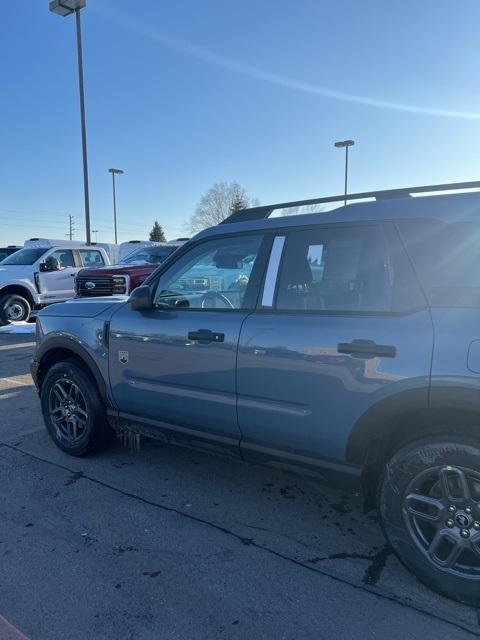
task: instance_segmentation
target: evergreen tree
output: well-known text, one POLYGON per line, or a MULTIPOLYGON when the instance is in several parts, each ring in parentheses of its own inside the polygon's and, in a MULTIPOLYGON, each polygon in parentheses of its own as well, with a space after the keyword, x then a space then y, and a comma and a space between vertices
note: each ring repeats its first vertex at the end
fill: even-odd
POLYGON ((149 237, 150 241, 161 242, 166 242, 166 238, 165 236, 162 228, 156 219, 149 237))
POLYGON ((248 207, 249 203, 246 197, 244 192, 240 191, 234 194, 230 207, 230 213, 232 214, 237 212, 248 207))

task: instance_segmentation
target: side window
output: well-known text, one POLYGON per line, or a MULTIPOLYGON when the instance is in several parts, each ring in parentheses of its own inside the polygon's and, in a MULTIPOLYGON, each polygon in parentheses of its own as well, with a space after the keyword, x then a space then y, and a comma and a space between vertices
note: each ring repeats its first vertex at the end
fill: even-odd
POLYGON ((293 232, 288 236, 283 255, 277 294, 277 310, 313 311, 364 312, 387 312, 393 309, 392 299, 394 274, 385 236, 382 227, 378 225, 358 226, 345 226, 293 232))
POLYGON ((100 251, 96 250, 79 250, 83 266, 91 268, 100 267, 104 266, 105 264, 104 260, 100 251))
POLYGON ((418 220, 399 220, 397 225, 431 306, 468 307, 480 307, 480 279, 478 269, 480 258, 480 226, 479 222, 465 221, 442 222, 437 220, 418 220))
POLYGON ((242 309, 246 307, 246 296, 251 274, 264 237, 257 235, 249 235, 209 240, 193 248, 179 259, 161 276, 157 286, 154 303, 159 308, 181 308, 185 309, 224 310, 242 309))
POLYGON ((51 254, 47 259, 52 265, 53 270, 61 270, 66 268, 75 267, 74 255, 72 250, 64 249, 60 249, 51 254))

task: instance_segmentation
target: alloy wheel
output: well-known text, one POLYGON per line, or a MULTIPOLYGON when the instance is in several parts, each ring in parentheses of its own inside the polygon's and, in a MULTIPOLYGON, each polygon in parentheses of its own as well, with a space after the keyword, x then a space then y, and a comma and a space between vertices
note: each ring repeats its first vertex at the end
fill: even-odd
POLYGON ((450 574, 480 580, 480 473, 460 466, 444 466, 429 469, 417 475, 408 487, 403 500, 403 512, 405 521, 411 537, 416 546, 428 559, 435 566, 450 574))
POLYGON ((54 383, 49 394, 49 412, 51 423, 55 430, 58 438, 72 444, 78 442, 85 434, 87 426, 88 414, 86 402, 82 392, 78 386, 71 379, 63 378, 54 383))

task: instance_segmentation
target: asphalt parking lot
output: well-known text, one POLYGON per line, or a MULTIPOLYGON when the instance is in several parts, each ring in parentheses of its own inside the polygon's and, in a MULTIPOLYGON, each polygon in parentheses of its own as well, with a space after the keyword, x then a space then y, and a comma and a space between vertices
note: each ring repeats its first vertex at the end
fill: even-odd
POLYGON ((402 638, 464 638, 480 635, 479 612, 443 598, 425 588, 399 564, 386 545, 373 514, 363 514, 359 498, 303 478, 206 454, 144 441, 138 455, 118 445, 99 457, 73 460, 52 446, 43 428, 39 406, 29 374, 33 335, 0 335, 0 639, 28 638, 32 640, 121 639, 229 639, 402 638))

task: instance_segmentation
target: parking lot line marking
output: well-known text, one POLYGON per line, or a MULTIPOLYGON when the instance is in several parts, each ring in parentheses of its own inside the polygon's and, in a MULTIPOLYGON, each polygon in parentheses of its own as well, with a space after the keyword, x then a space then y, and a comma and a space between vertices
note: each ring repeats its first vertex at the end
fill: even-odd
MULTIPOLYGON (((22 382, 12 378, 3 377, 5 378, 0 378, 0 389, 4 386, 1 384, 5 381, 9 383, 14 386, 19 386, 23 387, 28 386, 33 386, 33 382, 28 382, 26 381, 22 382)), ((23 376, 18 376, 21 377, 23 376)))
MULTIPOLYGON (((460 618, 453 620, 444 615, 435 613, 420 605, 406 601, 400 596, 388 591, 383 591, 379 586, 359 583, 331 572, 327 569, 312 566, 307 564, 303 561, 274 550, 263 544, 257 542, 252 538, 246 538, 233 530, 201 517, 141 496, 133 492, 122 489, 87 474, 81 476, 82 481, 87 481, 110 490, 135 501, 184 518, 202 525, 210 527, 221 533, 228 535, 246 545, 274 556, 298 567, 331 579, 336 582, 349 586, 358 591, 362 591, 380 599, 392 602, 402 607, 419 612, 427 617, 444 623, 455 628, 460 629, 476 637, 480 637, 480 635, 470 621, 460 618)), ((47 459, 16 446, 3 442, 4 447, 29 457, 33 459, 74 474, 79 473, 65 464, 47 459)))
POLYGON ((18 640, 31 640, 16 627, 0 614, 0 633, 2 628, 13 633, 13 638, 16 638, 18 640))
POLYGON ((26 342, 24 343, 23 343, 0 345, 0 351, 15 349, 24 348, 30 348, 35 346, 35 342, 26 342))

